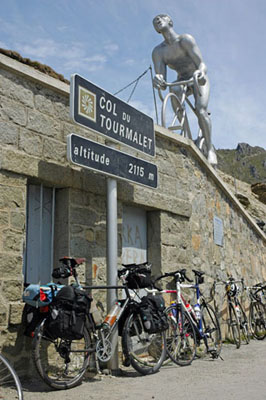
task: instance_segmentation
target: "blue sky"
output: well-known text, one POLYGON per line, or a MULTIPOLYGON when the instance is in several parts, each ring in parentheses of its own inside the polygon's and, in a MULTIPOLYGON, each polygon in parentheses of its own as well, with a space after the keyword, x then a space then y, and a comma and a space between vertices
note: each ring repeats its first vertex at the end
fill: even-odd
MULTIPOLYGON (((213 133, 213 142, 216 148, 235 148, 240 141, 266 148, 266 22, 266 0, 99 0, 1 0, 0 25, 0 47, 17 51, 24 57, 39 61, 50 66, 69 80, 72 73, 77 73, 111 93, 115 93, 142 74, 152 64, 151 55, 152 49, 162 41, 162 37, 153 29, 152 20, 158 13, 167 13, 173 18, 175 32, 180 33, 190 33, 195 37, 207 66, 211 84, 211 94, 209 106, 212 115, 213 133)), ((150 73, 147 73, 139 82, 129 103, 154 118, 155 114, 150 73)), ((122 100, 127 101, 133 88, 132 86, 118 95, 122 100)), ((169 81, 176 78, 170 74, 169 81)), ((197 136, 196 130, 192 136, 197 136)))

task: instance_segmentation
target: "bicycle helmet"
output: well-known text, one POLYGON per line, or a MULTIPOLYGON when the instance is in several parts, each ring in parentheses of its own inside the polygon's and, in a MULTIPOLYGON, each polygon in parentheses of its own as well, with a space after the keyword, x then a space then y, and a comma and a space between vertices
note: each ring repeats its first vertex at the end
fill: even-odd
POLYGON ((236 296, 238 289, 236 284, 234 283, 230 283, 226 285, 226 290, 228 294, 232 297, 236 296))

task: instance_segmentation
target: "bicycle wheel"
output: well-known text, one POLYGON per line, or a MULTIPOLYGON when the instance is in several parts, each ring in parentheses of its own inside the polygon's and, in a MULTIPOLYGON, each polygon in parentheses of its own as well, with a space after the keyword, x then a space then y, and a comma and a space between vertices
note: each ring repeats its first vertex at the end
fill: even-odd
POLYGON ((45 319, 38 327, 34 337, 33 346, 33 359, 38 372, 42 379, 51 387, 55 389, 68 389, 76 386, 80 384, 85 373, 89 362, 89 357, 92 351, 91 348, 91 340, 90 335, 86 328, 84 330, 84 337, 79 340, 65 340, 60 338, 53 340, 45 333, 45 319))
POLYGON ((196 336, 193 324, 190 319, 186 312, 183 313, 183 322, 182 324, 181 310, 176 311, 176 306, 173 305, 168 307, 165 312, 167 313, 169 326, 168 330, 166 332, 167 354, 173 362, 181 366, 186 366, 191 364, 195 356, 196 350, 196 336))
POLYGON ((19 379, 15 371, 6 358, 0 354, 0 399, 7 400, 12 400, 16 399, 23 400, 23 394, 21 384, 19 379))
POLYGON ((212 306, 209 304, 204 303, 201 307, 201 312, 202 330, 205 340, 201 339, 197 347, 197 355, 201 357, 208 353, 217 358, 220 355, 222 346, 222 338, 220 326, 218 318, 212 306))
POLYGON ((259 301, 251 303, 250 308, 250 312, 249 316, 250 320, 250 326, 252 333, 255 338, 259 340, 263 340, 266 336, 266 311, 265 306, 260 302, 259 301))
POLYGON ((232 336, 233 341, 235 344, 237 349, 240 348, 241 343, 240 328, 239 322, 234 305, 230 303, 229 304, 229 326, 230 332, 232 336))
POLYGON ((245 312, 241 304, 239 302, 238 307, 239 305, 240 315, 239 321, 241 333, 241 340, 243 337, 243 340, 247 343, 245 344, 249 344, 250 340, 250 334, 248 324, 248 320, 245 312))
POLYGON ((132 367, 141 374, 144 375, 153 374, 159 370, 165 358, 166 352, 166 347, 165 332, 150 334, 145 332, 141 317, 138 313, 131 313, 125 323, 122 334, 122 347, 125 357, 130 360, 132 367))

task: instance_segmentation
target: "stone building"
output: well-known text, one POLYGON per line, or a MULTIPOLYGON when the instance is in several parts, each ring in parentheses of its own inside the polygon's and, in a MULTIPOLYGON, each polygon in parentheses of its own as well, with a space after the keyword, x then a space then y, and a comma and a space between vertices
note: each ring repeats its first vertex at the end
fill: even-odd
MULTIPOLYGON (((73 123, 69 116, 69 85, 0 53, 0 277, 0 297, 1 301, 0 320, 0 348, 17 362, 28 359, 27 348, 30 344, 29 339, 23 337, 21 328, 22 294, 25 283, 50 282, 52 268, 58 265, 58 258, 67 255, 87 258, 82 270, 83 281, 95 284, 106 283, 106 176, 69 164, 66 155, 67 134, 74 133, 100 143, 106 143, 104 138, 73 123)), ((141 262, 148 260, 153 263, 153 275, 185 267, 191 273, 192 268, 206 271, 206 284, 215 279, 225 279, 230 273, 235 277, 244 277, 248 284, 266 279, 266 236, 224 182, 218 172, 210 166, 193 142, 156 125, 156 155, 154 159, 139 154, 132 149, 126 149, 131 154, 157 164, 159 180, 158 189, 151 189, 123 181, 118 181, 118 247, 119 263, 141 262)), ((104 293, 97 293, 98 298, 104 298, 104 293)))

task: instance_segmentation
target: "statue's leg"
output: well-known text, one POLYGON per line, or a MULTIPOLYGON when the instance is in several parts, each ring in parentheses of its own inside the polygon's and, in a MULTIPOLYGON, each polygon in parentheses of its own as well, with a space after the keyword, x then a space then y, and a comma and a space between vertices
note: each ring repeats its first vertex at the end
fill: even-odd
POLYGON ((208 79, 204 86, 201 86, 201 96, 194 89, 195 104, 195 108, 198 119, 199 126, 202 132, 205 141, 205 145, 207 150, 207 155, 208 161, 212 164, 217 164, 217 159, 212 143, 212 128, 211 119, 208 111, 209 93, 209 83, 208 79))

